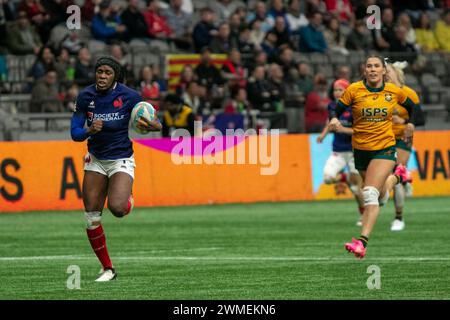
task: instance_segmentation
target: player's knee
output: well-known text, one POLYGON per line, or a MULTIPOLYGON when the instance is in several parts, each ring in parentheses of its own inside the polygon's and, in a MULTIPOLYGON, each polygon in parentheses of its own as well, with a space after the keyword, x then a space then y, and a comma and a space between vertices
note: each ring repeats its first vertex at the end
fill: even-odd
POLYGON ((379 192, 376 187, 371 186, 367 186, 363 188, 363 194, 364 204, 365 206, 370 205, 379 205, 379 192))
POLYGON ((119 201, 112 201, 108 203, 108 208, 114 216, 120 218, 125 216, 126 214, 127 216, 127 205, 126 203, 122 203, 119 201))
POLYGON ((87 211, 89 212, 85 212, 85 217, 88 230, 89 229, 94 229, 97 227, 101 224, 101 212, 99 211, 87 211))

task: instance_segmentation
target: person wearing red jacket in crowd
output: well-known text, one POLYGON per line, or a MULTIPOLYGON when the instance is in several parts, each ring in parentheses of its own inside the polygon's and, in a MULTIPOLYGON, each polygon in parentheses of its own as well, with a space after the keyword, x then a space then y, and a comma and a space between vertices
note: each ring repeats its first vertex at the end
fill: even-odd
POLYGON ((314 87, 313 91, 308 94, 306 98, 305 105, 305 127, 307 133, 321 132, 324 126, 326 125, 328 117, 328 113, 327 109, 328 105, 331 101, 328 96, 327 89, 327 82, 325 78, 322 74, 317 74, 314 79, 314 87))
POLYGON ((247 73, 248 73, 247 69, 243 67, 241 60, 241 54, 237 48, 232 48, 229 53, 229 58, 223 65, 221 72, 223 78, 229 81, 230 86, 237 85, 241 87, 245 88, 247 83, 247 73))
POLYGON ((146 23, 148 27, 148 34, 151 38, 155 38, 163 40, 172 38, 173 34, 172 30, 168 24, 166 18, 160 14, 160 5, 159 0, 147 0, 147 10, 143 12, 144 17, 146 23))

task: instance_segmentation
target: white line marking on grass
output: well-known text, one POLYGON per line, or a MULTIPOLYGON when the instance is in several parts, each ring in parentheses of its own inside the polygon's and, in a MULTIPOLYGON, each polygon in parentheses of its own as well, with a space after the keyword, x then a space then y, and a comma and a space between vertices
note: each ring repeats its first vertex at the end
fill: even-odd
MULTIPOLYGON (((359 261, 353 257, 272 257, 264 257, 252 256, 254 257, 232 256, 217 257, 211 256, 115 256, 114 260, 154 261, 163 260, 204 261, 287 261, 326 262, 342 262, 359 261)), ((95 257, 90 255, 62 255, 60 256, 46 256, 0 257, 0 262, 5 261, 20 261, 55 260, 88 260, 95 259, 95 257)), ((366 258, 360 261, 399 262, 405 262, 450 261, 450 257, 373 257, 371 258, 366 258)))

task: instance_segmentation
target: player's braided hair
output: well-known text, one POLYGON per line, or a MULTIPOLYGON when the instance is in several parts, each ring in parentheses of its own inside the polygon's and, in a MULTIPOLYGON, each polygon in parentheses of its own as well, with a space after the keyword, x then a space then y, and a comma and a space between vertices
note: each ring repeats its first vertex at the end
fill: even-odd
POLYGON ((95 66, 95 70, 96 72, 98 68, 103 65, 106 65, 110 67, 114 70, 114 81, 121 82, 123 81, 123 76, 122 67, 114 58, 107 56, 103 56, 98 59, 95 66))

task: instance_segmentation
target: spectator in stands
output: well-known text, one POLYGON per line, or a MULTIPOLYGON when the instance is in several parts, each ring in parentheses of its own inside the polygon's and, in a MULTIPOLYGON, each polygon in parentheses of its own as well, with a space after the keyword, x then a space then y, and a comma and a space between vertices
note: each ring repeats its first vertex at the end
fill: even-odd
POLYGON ((296 81, 297 86, 297 90, 302 96, 301 102, 305 102, 304 101, 306 97, 313 89, 313 78, 311 74, 311 70, 309 65, 305 62, 301 62, 297 65, 298 73, 298 77, 296 81))
POLYGON ((73 83, 67 90, 64 96, 63 104, 65 112, 74 112, 75 110, 75 103, 79 92, 79 88, 77 84, 73 83))
POLYGON ((308 25, 309 23, 308 19, 306 17, 303 12, 301 12, 300 4, 300 0, 289 0, 288 8, 287 12, 286 17, 288 24, 289 29, 292 33, 296 34, 298 33, 300 28, 308 25))
POLYGON ((1 2, 0 8, 1 16, 4 20, 4 22, 13 22, 16 18, 16 3, 12 2, 14 1, 7 0, 5 0, 1 2))
POLYGON ((285 48, 283 48, 280 52, 279 58, 277 62, 282 68, 284 76, 283 80, 287 83, 293 83, 297 73, 295 61, 294 63, 294 54, 292 49, 288 47, 285 48))
POLYGON ((266 117, 269 119, 271 128, 287 128, 287 122, 286 115, 284 111, 286 96, 287 98, 286 90, 286 86, 283 80, 284 76, 282 68, 276 63, 273 63, 269 66, 268 81, 270 93, 272 110, 276 112, 266 117))
POLYGON ((376 29, 376 28, 372 30, 372 36, 373 40, 374 48, 379 51, 392 51, 391 47, 394 43, 396 41, 395 36, 394 21, 394 17, 393 12, 391 8, 386 8, 382 11, 381 24, 381 29, 376 29))
POLYGON ((181 97, 184 103, 192 109, 195 114, 197 114, 200 107, 201 103, 200 97, 198 93, 199 90, 198 85, 196 81, 192 81, 188 83, 187 82, 185 90, 182 95, 181 97))
POLYGON ((192 44, 192 29, 191 27, 192 15, 186 12, 182 8, 183 0, 170 0, 170 7, 163 13, 169 26, 173 31, 173 40, 175 44, 178 48, 185 49, 189 49, 192 44))
POLYGON ((261 23, 261 30, 265 33, 266 33, 273 28, 273 22, 269 18, 267 12, 267 7, 265 2, 263 1, 257 1, 255 5, 253 12, 249 12, 246 19, 247 23, 251 23, 256 20, 259 20, 261 23))
POLYGON ((277 39, 276 46, 280 49, 284 47, 292 47, 292 45, 290 37, 290 32, 288 28, 286 23, 286 19, 281 16, 277 16, 275 19, 275 24, 273 29, 271 30, 277 35, 277 39))
POLYGON ((239 42, 240 30, 241 32, 242 28, 246 26, 246 24, 242 22, 239 14, 235 12, 230 16, 229 21, 230 33, 229 37, 230 43, 232 47, 237 47, 239 42))
POLYGON ((17 10, 21 11, 25 11, 27 14, 28 19, 34 23, 39 20, 40 22, 42 19, 42 17, 38 17, 46 14, 45 8, 44 8, 39 0, 21 0, 17 6, 17 10))
POLYGON ((78 53, 78 57, 75 66, 75 82, 80 86, 85 86, 93 82, 95 78, 94 69, 94 64, 93 66, 91 55, 87 47, 83 47, 78 53))
POLYGON ((69 82, 74 80, 74 67, 71 63, 69 52, 67 49, 63 48, 62 47, 58 54, 54 65, 55 70, 57 73, 59 82, 62 84, 66 84, 69 82))
POLYGON ((264 65, 258 65, 253 69, 252 75, 249 79, 247 87, 247 95, 251 104, 253 108, 262 111, 266 111, 273 110, 271 100, 271 93, 269 84, 266 78, 266 73, 264 65))
POLYGON ((146 23, 148 27, 148 33, 151 38, 163 40, 168 40, 172 38, 173 34, 172 30, 168 24, 166 19, 160 12, 160 5, 159 0, 147 0, 147 10, 143 13, 146 23))
POLYGON ((179 82, 176 88, 176 92, 180 97, 186 89, 188 83, 192 82, 197 80, 192 65, 188 64, 185 64, 181 70, 179 82))
POLYGON ((226 22, 222 22, 219 26, 218 30, 218 34, 212 40, 210 46, 212 52, 215 53, 227 53, 229 52, 231 48, 230 33, 230 27, 228 23, 226 22))
POLYGON ((93 37, 97 40, 110 44, 114 40, 126 40, 126 26, 122 24, 120 16, 112 12, 111 4, 111 0, 103 0, 99 5, 99 12, 94 17, 92 21, 91 29, 93 37))
POLYGON ((407 30, 404 26, 400 25, 395 28, 395 39, 394 43, 390 47, 391 51, 396 53, 403 53, 400 55, 396 55, 396 59, 399 61, 406 61, 412 65, 415 61, 417 56, 417 52, 414 46, 407 42, 407 30))
POLYGON ((67 19, 68 15, 66 11, 69 6, 73 4, 73 0, 41 0, 43 6, 45 10, 49 17, 47 21, 46 21, 44 25, 45 31, 45 38, 42 40, 45 44, 48 40, 50 35, 50 31, 57 25, 63 23, 65 24, 67 19))
POLYGON ((37 31, 40 36, 42 42, 46 44, 51 29, 49 29, 47 23, 50 19, 50 15, 46 11, 39 0, 22 0, 18 6, 18 11, 24 11, 27 13, 27 17, 36 28, 37 31))
POLYGON ((310 19, 310 25, 300 28, 300 35, 299 48, 301 52, 313 52, 326 53, 327 49, 327 45, 322 31, 322 14, 319 12, 315 12, 310 19))
POLYGON ((262 21, 258 19, 256 19, 251 22, 250 27, 250 41, 254 46, 256 50, 261 50, 261 45, 264 40, 266 34, 262 29, 262 21))
POLYGON ((85 46, 85 43, 81 40, 78 32, 74 31, 70 31, 63 39, 61 42, 61 47, 66 49, 68 50, 70 54, 77 54, 80 49, 85 46))
POLYGON ((238 0, 212 0, 210 6, 216 15, 220 23, 221 22, 228 21, 231 15, 240 7, 245 7, 245 5, 242 1, 238 0))
POLYGON ((220 72, 217 67, 216 68, 212 62, 211 55, 211 51, 209 47, 204 47, 201 52, 201 59, 199 64, 195 67, 194 72, 198 80, 202 85, 206 86, 207 90, 210 91, 214 85, 219 85, 223 83, 223 81, 220 72))
POLYGON ((353 10, 352 5, 350 0, 324 0, 325 3, 327 11, 334 17, 338 19, 338 20, 346 25, 350 25, 354 23, 355 17, 353 10))
POLYGON ((228 55, 228 60, 224 64, 221 70, 221 74, 223 79, 227 80, 229 87, 236 86, 246 87, 247 79, 247 70, 242 64, 241 58, 241 54, 237 48, 232 48, 228 55))
POLYGON ((332 81, 328 91, 328 95, 331 100, 335 99, 333 91, 334 91, 334 82, 339 79, 344 79, 350 82, 351 78, 351 68, 347 65, 341 65, 337 67, 335 71, 334 78, 332 81))
POLYGON ((369 33, 365 23, 363 20, 358 20, 355 22, 355 26, 347 38, 346 45, 345 45, 348 50, 359 51, 367 51, 372 49, 372 42, 370 37, 370 33, 369 33))
POLYGON ((127 40, 138 39, 143 41, 147 41, 149 35, 148 32, 148 27, 143 14, 141 12, 138 6, 139 4, 139 0, 128 0, 128 7, 123 11, 121 15, 121 19, 122 23, 126 26, 127 32, 127 40))
POLYGON ((269 31, 266 35, 265 39, 264 40, 261 45, 262 50, 266 53, 269 62, 273 62, 276 59, 279 52, 279 49, 276 44, 277 42, 277 34, 272 31, 269 31))
POLYGON ((335 76, 335 80, 340 79, 344 79, 349 81, 350 83, 351 75, 351 68, 347 65, 341 65, 337 67, 335 76))
POLYGON ((434 51, 438 49, 439 45, 437 41, 434 33, 432 29, 429 16, 427 12, 422 12, 419 19, 419 24, 417 29, 415 29, 417 45, 419 46, 421 51, 426 52, 434 51))
POLYGON ((416 43, 416 37, 415 30, 413 29, 410 16, 406 13, 405 12, 398 14, 397 21, 397 26, 402 26, 407 30, 406 41, 408 44, 415 45, 416 43))
POLYGON ((289 30, 287 18, 286 16, 287 12, 283 0, 272 0, 270 9, 269 9, 267 14, 269 21, 272 26, 275 26, 277 18, 280 17, 282 18, 287 29, 288 30, 289 30))
POLYGON ((98 3, 102 0, 85 0, 83 5, 81 9, 81 16, 83 21, 92 21, 96 13, 96 8, 98 8, 98 3))
POLYGON ((134 84, 135 80, 132 63, 130 55, 125 54, 124 50, 121 45, 117 44, 114 44, 110 46, 110 55, 121 65, 122 69, 122 75, 120 76, 121 80, 119 80, 123 83, 128 84, 126 85, 134 84))
POLYGON ((447 9, 443 14, 442 20, 437 21, 434 31, 436 39, 439 45, 439 49, 443 51, 443 52, 450 53, 450 9, 447 8, 447 9))
POLYGON ((247 98, 247 93, 246 89, 238 86, 235 86, 230 88, 230 99, 224 103, 224 113, 240 113, 247 112, 250 108, 250 104, 247 98))
POLYGON ((164 99, 164 112, 162 122, 162 137, 170 137, 173 131, 177 129, 184 129, 188 131, 192 137, 194 134, 194 127, 195 115, 192 109, 183 103, 180 97, 175 94, 168 94, 164 99))
POLYGON ((41 78, 45 75, 47 70, 55 70, 55 58, 52 50, 49 46, 45 46, 41 48, 41 49, 27 76, 33 80, 37 80, 41 78))
POLYGON ((159 83, 161 93, 162 92, 166 92, 168 87, 166 79, 164 79, 164 77, 161 73, 161 71, 159 63, 155 64, 152 64, 150 65, 153 71, 153 79, 159 83))
POLYGON ((19 11, 17 15, 17 19, 8 29, 7 36, 7 46, 11 53, 19 55, 30 54, 38 54, 42 47, 42 43, 38 34, 35 29, 35 27, 31 25, 29 20, 25 11, 19 11))
POLYGON ((335 54, 348 55, 349 53, 347 49, 345 48, 346 38, 345 34, 342 31, 340 22, 337 18, 333 17, 328 21, 327 27, 323 32, 326 43, 330 54, 335 54))
POLYGON ((243 27, 242 27, 239 33, 239 37, 237 45, 238 49, 244 57, 245 63, 243 64, 247 64, 248 61, 254 59, 255 47, 253 43, 251 42, 250 38, 250 34, 251 32, 249 27, 245 26, 243 27))
POLYGON ((327 106, 331 101, 327 93, 327 82, 325 77, 321 74, 317 74, 314 79, 314 87, 313 91, 308 94, 306 98, 305 105, 305 127, 307 133, 314 133, 321 132, 324 126, 326 125, 328 117, 327 106))
POLYGON ((154 79, 153 67, 149 66, 144 66, 140 71, 139 80, 136 87, 141 96, 143 100, 148 102, 152 104, 157 111, 159 109, 161 92, 159 83, 154 79))
POLYGON ((201 49, 206 46, 209 46, 212 39, 218 33, 213 23, 214 19, 214 13, 210 8, 206 7, 200 10, 201 19, 195 26, 193 32, 193 37, 194 47, 196 52, 200 52, 201 49))
POLYGON ((320 0, 307 0, 306 3, 305 15, 310 19, 310 17, 311 17, 317 12, 321 13, 324 16, 328 15, 328 13, 325 2, 324 2, 320 0))
POLYGON ((254 64, 255 66, 259 66, 260 65, 265 67, 268 63, 268 57, 265 51, 261 50, 260 50, 255 53, 254 64))
POLYGON ((63 112, 64 108, 61 101, 59 99, 58 85, 57 78, 57 74, 55 70, 47 70, 43 78, 38 81, 33 88, 31 95, 30 112, 63 112))
POLYGON ((249 25, 246 20, 246 19, 248 15, 248 11, 246 6, 241 6, 237 8, 235 12, 236 13, 239 15, 241 22, 244 25, 249 25))
POLYGON ((283 70, 280 65, 276 64, 277 63, 272 63, 269 67, 269 74, 268 79, 271 96, 271 101, 275 110, 278 111, 282 111, 283 107, 283 103, 286 98, 286 93, 285 89, 286 87, 284 81, 284 75, 283 70))

